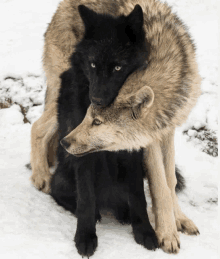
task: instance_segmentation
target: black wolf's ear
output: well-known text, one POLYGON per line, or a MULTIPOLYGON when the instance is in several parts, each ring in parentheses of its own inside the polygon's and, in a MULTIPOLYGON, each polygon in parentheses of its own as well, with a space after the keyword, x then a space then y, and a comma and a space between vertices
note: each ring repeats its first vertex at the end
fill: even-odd
POLYGON ((143 11, 140 5, 137 4, 134 9, 127 17, 127 25, 128 23, 127 30, 128 34, 135 36, 141 33, 143 25, 143 11))
POLYGON ((87 30, 94 22, 92 21, 95 21, 97 17, 97 13, 87 7, 83 5, 79 5, 78 8, 80 15, 83 21, 86 28, 87 30))
POLYGON ((127 107, 131 108, 132 115, 133 119, 137 119, 141 116, 145 117, 147 114, 154 101, 154 93, 152 89, 148 86, 144 86, 135 93, 130 94, 126 96, 121 96, 119 95, 116 100, 117 105, 121 106, 122 107, 127 107))

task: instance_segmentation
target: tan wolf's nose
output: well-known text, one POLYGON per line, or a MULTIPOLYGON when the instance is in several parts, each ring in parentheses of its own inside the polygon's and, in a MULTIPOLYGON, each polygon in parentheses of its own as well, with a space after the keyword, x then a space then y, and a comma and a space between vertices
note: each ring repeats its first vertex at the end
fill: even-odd
POLYGON ((62 146, 66 149, 68 149, 71 144, 64 139, 63 138, 60 142, 62 146))

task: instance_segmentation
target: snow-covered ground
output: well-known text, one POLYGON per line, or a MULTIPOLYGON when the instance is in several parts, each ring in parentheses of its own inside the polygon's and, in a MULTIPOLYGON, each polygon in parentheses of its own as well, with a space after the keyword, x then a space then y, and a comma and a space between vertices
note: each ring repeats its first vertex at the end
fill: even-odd
MULTIPOLYGON (((43 34, 59 2, 58 0, 40 0, 36 1, 20 0, 0 0, 0 107, 5 108, 0 110, 0 178, 1 182, 0 193, 0 242, 1 246, 0 257, 5 259, 12 258, 46 258, 62 259, 71 258, 80 258, 75 248, 73 240, 76 227, 76 218, 53 201, 51 197, 35 189, 29 179, 31 172, 24 166, 30 161, 30 135, 31 125, 40 115, 43 110, 43 103, 46 86, 41 61, 43 42, 43 34)), ((176 137, 176 161, 186 179, 187 187, 179 196, 181 208, 196 224, 200 230, 201 236, 188 236, 181 234, 181 252, 174 258, 195 258, 199 257, 218 258, 217 251, 219 234, 219 224, 217 218, 218 188, 217 149, 218 109, 217 101, 218 75, 218 31, 217 0, 169 0, 168 3, 172 4, 174 9, 189 27, 190 32, 196 44, 199 67, 202 78, 202 94, 196 106, 190 115, 187 123, 177 130, 176 137)), ((109 216, 105 215, 101 223, 97 223, 97 232, 99 240, 99 246, 93 258, 101 259, 106 258, 156 258, 169 258, 173 255, 165 254, 161 249, 154 252, 148 251, 136 244, 131 234, 131 227, 121 225, 109 216)), ((150 205, 150 199, 148 196, 150 218, 154 225, 154 220, 150 205)))

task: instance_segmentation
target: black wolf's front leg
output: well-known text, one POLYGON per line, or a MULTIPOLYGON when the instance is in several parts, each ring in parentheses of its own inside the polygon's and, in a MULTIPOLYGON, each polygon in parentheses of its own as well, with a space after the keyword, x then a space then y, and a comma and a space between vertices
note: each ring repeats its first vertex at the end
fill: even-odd
POLYGON ((146 248, 150 250, 154 250, 159 247, 158 245, 157 238, 155 232, 150 223, 146 208, 147 205, 144 192, 143 179, 143 171, 141 163, 140 164, 136 164, 135 168, 130 168, 129 173, 129 200, 130 212, 131 222, 133 230, 134 238, 137 243, 142 245, 146 248))
POLYGON ((98 242, 97 243, 96 228, 95 229, 96 221, 96 203, 92 170, 87 168, 82 164, 78 169, 76 174, 77 186, 77 193, 78 197, 77 204, 77 212, 76 212, 78 219, 77 224, 77 228, 74 240, 79 254, 83 256, 87 256, 88 257, 93 255, 96 249, 98 242))

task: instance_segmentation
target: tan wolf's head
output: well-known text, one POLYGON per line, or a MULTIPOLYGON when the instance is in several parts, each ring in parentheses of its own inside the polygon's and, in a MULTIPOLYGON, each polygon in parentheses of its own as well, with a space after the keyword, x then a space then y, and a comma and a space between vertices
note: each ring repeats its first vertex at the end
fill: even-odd
POLYGON ((139 148, 146 147, 152 140, 152 136, 146 129, 146 124, 148 121, 148 115, 154 101, 154 94, 151 88, 147 86, 144 86, 136 92, 125 95, 118 96, 113 104, 106 108, 102 108, 91 104, 88 109, 85 117, 81 124, 71 132, 64 138, 61 141, 62 146, 71 154, 78 156, 82 156, 91 153, 101 151, 111 151, 141 149, 139 148))

